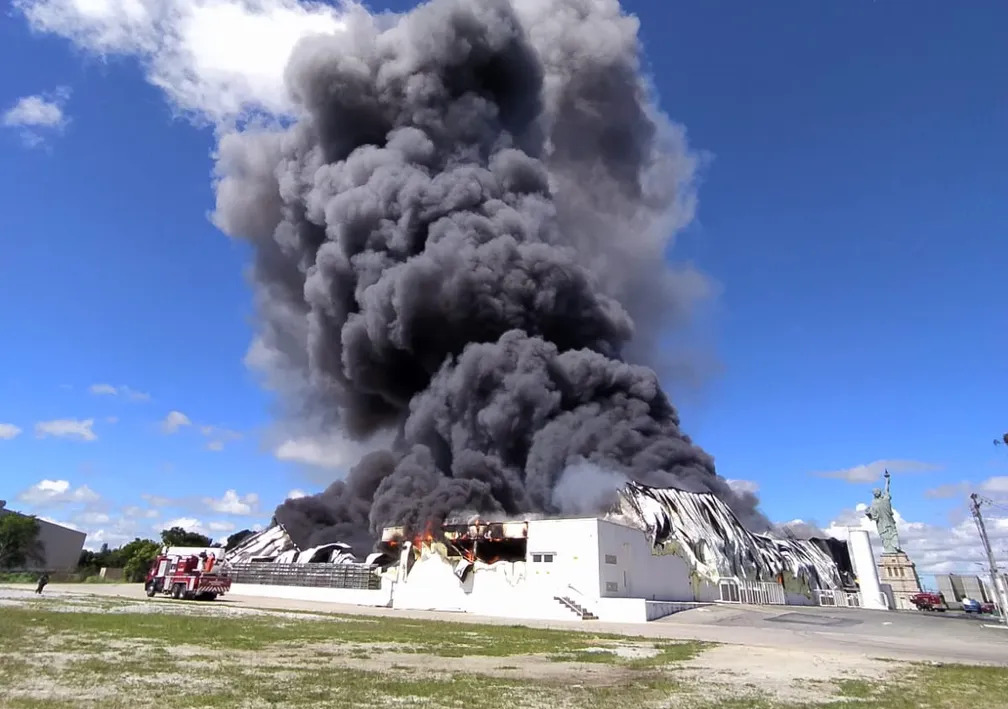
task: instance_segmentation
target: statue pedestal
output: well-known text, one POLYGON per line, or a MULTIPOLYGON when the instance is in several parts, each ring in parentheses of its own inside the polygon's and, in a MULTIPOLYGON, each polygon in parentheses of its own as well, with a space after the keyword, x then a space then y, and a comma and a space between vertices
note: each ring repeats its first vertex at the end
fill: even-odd
POLYGON ((888 585, 891 589, 897 609, 906 610, 912 610, 916 607, 909 601, 910 597, 922 591, 915 565, 903 551, 895 553, 883 553, 878 563, 879 578, 881 585, 888 585))

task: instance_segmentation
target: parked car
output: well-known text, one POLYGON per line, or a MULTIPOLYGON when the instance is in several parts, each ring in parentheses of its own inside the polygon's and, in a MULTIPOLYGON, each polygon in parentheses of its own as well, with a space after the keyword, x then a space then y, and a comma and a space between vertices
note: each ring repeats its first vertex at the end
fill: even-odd
POLYGON ((989 613, 993 613, 994 608, 993 604, 981 602, 975 599, 965 598, 962 601, 963 611, 967 613, 974 613, 978 614, 989 613))

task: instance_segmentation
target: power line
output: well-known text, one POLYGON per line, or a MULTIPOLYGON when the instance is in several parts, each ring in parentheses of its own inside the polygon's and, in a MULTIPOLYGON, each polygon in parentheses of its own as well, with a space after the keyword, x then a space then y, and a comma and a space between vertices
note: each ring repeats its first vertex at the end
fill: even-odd
POLYGON ((991 502, 974 493, 971 496, 971 510, 983 545, 989 562, 989 571, 991 578, 992 588, 999 611, 1001 622, 1008 624, 1008 599, 1005 592, 1003 580, 999 576, 995 559, 992 551, 980 508, 982 498, 986 503, 991 502))

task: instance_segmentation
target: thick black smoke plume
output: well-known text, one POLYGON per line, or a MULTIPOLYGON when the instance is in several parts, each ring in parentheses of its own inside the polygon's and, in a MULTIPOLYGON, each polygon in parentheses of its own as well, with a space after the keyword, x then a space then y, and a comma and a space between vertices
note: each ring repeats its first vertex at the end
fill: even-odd
POLYGON ((693 163, 680 133, 657 112, 639 67, 636 19, 621 14, 617 0, 435 0, 404 16, 373 18, 360 9, 348 12, 346 33, 307 38, 294 50, 285 79, 303 114, 289 129, 245 130, 220 140, 216 221, 228 233, 249 239, 255 247, 254 280, 262 322, 256 357, 302 413, 357 438, 395 430, 393 449, 369 455, 321 495, 285 502, 276 515, 302 544, 344 540, 360 547, 389 523, 419 528, 462 510, 503 515, 565 512, 569 477, 587 468, 651 484, 714 492, 729 501, 744 520, 765 524, 751 495, 739 497, 715 473, 712 459, 680 432, 678 418, 651 369, 632 365, 654 350, 653 334, 686 311, 705 285, 700 275, 667 270, 663 253, 670 235, 693 214, 693 163))

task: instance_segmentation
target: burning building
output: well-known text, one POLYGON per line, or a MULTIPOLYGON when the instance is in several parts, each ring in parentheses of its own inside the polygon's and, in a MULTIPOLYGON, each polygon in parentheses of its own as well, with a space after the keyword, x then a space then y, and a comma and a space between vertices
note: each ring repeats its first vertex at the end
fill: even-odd
POLYGON ((357 561, 344 548, 329 564, 317 550, 300 551, 278 523, 233 550, 228 557, 236 575, 232 593, 259 594, 403 608, 459 611, 495 616, 556 619, 589 618, 617 621, 647 621, 700 602, 858 605, 857 593, 849 574, 850 562, 845 545, 824 540, 800 540, 750 533, 719 497, 629 483, 620 491, 618 503, 604 516, 487 521, 479 518, 452 521, 412 534, 405 526, 385 527, 374 552, 357 561), (314 574, 312 584, 296 583, 297 574, 314 574))
POLYGON ((431 0, 406 13, 375 16, 351 3, 335 31, 302 38, 285 66, 286 89, 297 110, 278 122, 254 121, 221 137, 216 163, 216 225, 252 246, 258 328, 251 358, 293 413, 289 423, 309 435, 341 434, 373 450, 319 495, 286 501, 275 512, 276 525, 232 553, 236 587, 406 607, 553 617, 582 611, 604 618, 649 618, 678 603, 714 600, 808 601, 841 588, 840 574, 826 546, 773 536, 753 494, 735 491, 716 471, 713 458, 689 438, 651 363, 665 358, 657 343, 709 289, 704 275, 666 260, 674 233, 693 218, 697 156, 686 146, 685 133, 660 110, 640 57, 638 21, 613 0, 431 0), (371 555, 351 561, 348 547, 371 555))

